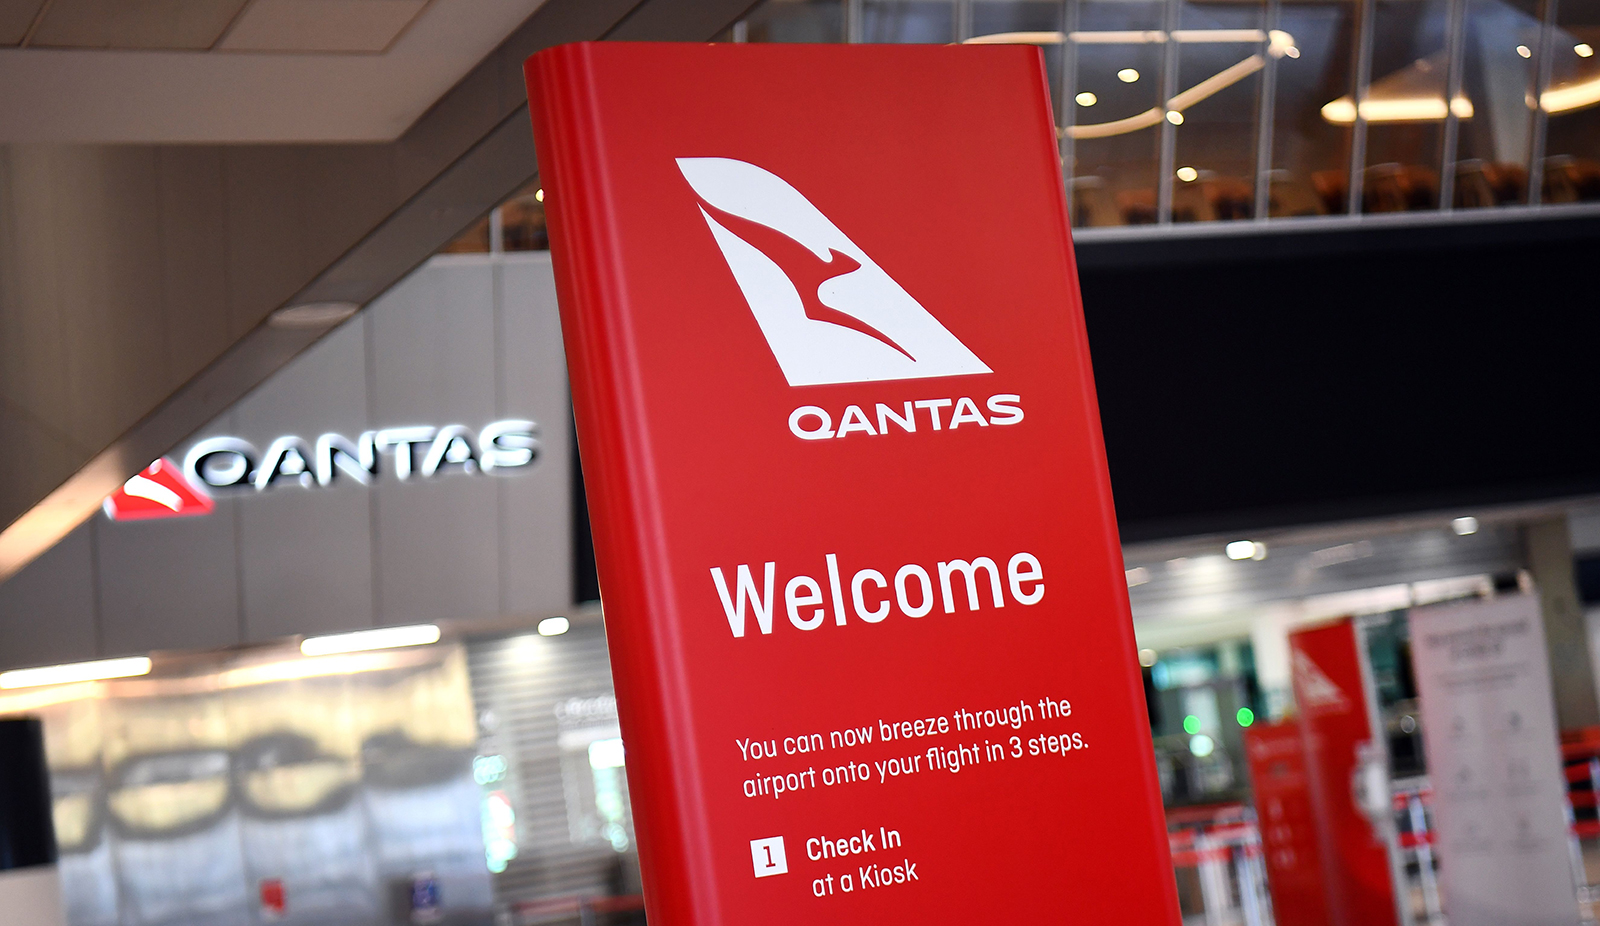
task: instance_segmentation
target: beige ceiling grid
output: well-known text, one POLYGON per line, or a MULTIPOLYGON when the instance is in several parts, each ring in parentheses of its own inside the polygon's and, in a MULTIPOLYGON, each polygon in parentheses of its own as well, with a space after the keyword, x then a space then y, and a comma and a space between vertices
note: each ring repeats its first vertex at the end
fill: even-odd
POLYGON ((385 52, 422 11, 430 0, 0 0, 0 46, 43 48, 237 52, 371 54, 385 52))

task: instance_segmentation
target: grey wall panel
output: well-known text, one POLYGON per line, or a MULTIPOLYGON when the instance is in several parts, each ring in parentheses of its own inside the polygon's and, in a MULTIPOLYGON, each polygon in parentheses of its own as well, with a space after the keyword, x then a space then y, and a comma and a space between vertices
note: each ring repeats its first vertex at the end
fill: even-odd
POLYGON ((508 613, 547 613, 568 608, 573 600, 572 554, 571 425, 561 330, 549 252, 529 252, 502 259, 497 290, 500 333, 498 340, 502 416, 530 416, 539 423, 542 452, 537 470, 522 478, 501 480, 501 577, 502 609, 508 613))
POLYGON ((95 613, 90 527, 85 524, 0 587, 0 669, 56 664, 93 658, 96 653, 95 613))
POLYGON ((381 486, 377 491, 378 622, 383 625, 494 616, 499 614, 496 487, 489 478, 452 474, 426 484, 381 486))
POLYGON ((237 500, 224 500, 209 516, 113 523, 99 516, 90 523, 96 532, 104 656, 124 655, 160 649, 214 648, 240 643, 239 595, 235 538, 237 500))
MULTIPOLYGON (((289 483, 258 496, 248 491, 238 500, 241 571, 247 640, 260 641, 298 633, 312 634, 360 628, 373 623, 371 517, 371 490, 345 478, 330 486, 305 488, 289 483)), ((277 436, 297 435, 313 443, 320 434, 331 431, 353 438, 368 427, 366 316, 358 316, 311 348, 235 407, 234 426, 262 449, 277 436)))
POLYGON ((370 627, 374 620, 370 527, 370 492, 359 485, 345 485, 313 490, 285 489, 278 498, 239 498, 236 503, 240 521, 240 553, 246 640, 258 642, 295 634, 317 634, 370 627))
MULTIPOLYGON (((496 418, 494 276, 488 259, 439 262, 408 278, 372 307, 369 318, 372 359, 372 415, 382 426, 462 424, 475 430, 496 418)), ((375 490, 379 623, 392 624, 499 613, 498 499, 495 484, 500 478, 454 471, 426 481, 415 477, 404 483, 392 477, 393 461, 385 460, 387 478, 375 490)))
POLYGON ((228 314, 222 309, 229 301, 227 216, 223 152, 215 148, 183 146, 158 150, 158 191, 162 222, 162 286, 169 358, 174 379, 185 380, 199 372, 208 358, 216 356, 237 338, 242 330, 229 324, 228 314))
POLYGON ((493 419, 496 410, 494 292, 490 257, 439 260, 404 280, 372 306, 369 317, 372 358, 372 415, 385 425, 442 424, 459 420, 474 427, 493 419))

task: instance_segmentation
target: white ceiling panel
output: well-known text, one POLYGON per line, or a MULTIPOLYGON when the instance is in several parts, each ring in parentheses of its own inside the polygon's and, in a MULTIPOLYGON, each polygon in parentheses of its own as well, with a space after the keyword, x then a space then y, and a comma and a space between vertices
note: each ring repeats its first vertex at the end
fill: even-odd
POLYGON ((426 5, 427 0, 254 0, 218 45, 218 49, 243 51, 379 53, 385 50, 426 5))
POLYGON ((29 43, 33 47, 144 49, 207 49, 215 43, 244 5, 245 0, 52 0, 29 43))
POLYGON ((540 6, 542 0, 432 0, 383 54, 189 52, 171 51, 89 51, 85 50, 0 47, 0 142, 107 143, 388 142, 397 137, 540 6))

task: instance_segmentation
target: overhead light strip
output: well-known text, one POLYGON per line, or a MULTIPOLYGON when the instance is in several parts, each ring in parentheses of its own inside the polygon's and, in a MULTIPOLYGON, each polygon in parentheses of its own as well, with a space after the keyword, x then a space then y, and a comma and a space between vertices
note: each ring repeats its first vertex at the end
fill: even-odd
POLYGON ((14 689, 142 676, 150 673, 152 665, 151 658, 141 656, 118 658, 0 672, 0 689, 14 689))
POLYGON ((1108 137, 1128 133, 1159 124, 1168 113, 1179 113, 1260 70, 1265 66, 1265 59, 1257 53, 1200 82, 1170 99, 1165 108, 1153 108, 1130 117, 1105 123, 1072 125, 1066 129, 1066 134, 1075 139, 1108 137))
POLYGON ((440 639, 440 630, 435 624, 421 624, 376 629, 306 638, 301 644, 301 652, 308 656, 315 656, 434 644, 440 639))
POLYGON ((1079 45, 1122 45, 1163 44, 1169 40, 1181 43, 1249 43, 1269 41, 1277 42, 1280 35, 1287 37, 1287 33, 1254 29, 1207 29, 1203 30, 1109 30, 1061 32, 1057 31, 1023 31, 986 34, 964 40, 963 44, 1012 44, 1059 45, 1069 41, 1079 45))

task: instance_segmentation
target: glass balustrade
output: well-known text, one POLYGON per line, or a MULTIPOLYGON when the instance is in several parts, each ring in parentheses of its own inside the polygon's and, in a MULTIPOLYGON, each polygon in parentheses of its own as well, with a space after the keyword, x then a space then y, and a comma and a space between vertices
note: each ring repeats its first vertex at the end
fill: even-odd
POLYGON ((1026 43, 1043 48, 1054 100, 1064 177, 1078 229, 1423 213, 1438 219, 1486 215, 1484 211, 1600 202, 1600 5, 1594 0, 905 0, 766 0, 722 38, 746 42, 1026 43))

